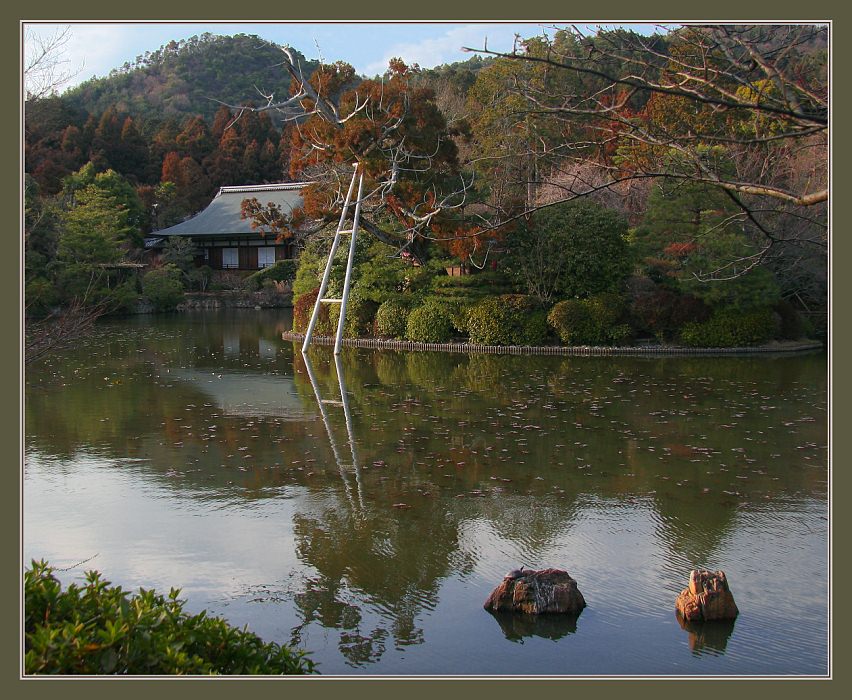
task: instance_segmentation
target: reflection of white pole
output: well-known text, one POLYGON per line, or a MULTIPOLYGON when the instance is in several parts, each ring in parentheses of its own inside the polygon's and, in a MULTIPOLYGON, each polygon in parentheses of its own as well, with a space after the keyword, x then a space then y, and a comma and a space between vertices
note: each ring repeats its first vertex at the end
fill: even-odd
POLYGON ((336 353, 334 356, 344 413, 348 437, 352 458, 359 501, 362 509, 364 509, 363 491, 361 481, 361 477, 356 450, 352 420, 348 395, 346 388, 341 355, 336 353))
POLYGON ((350 245, 345 276, 344 284, 334 350, 335 356, 340 356, 346 312, 350 289, 350 283, 355 254, 357 232, 359 223, 362 200, 363 182, 364 176, 362 171, 359 181, 358 196, 356 204, 351 232, 350 245))
MULTIPOLYGON (((307 354, 303 352, 303 356, 305 363, 308 376, 312 386, 326 431, 344 484, 347 497, 354 508, 354 503, 352 499, 351 488, 345 473, 343 461, 333 434, 325 408, 325 403, 321 398, 317 381, 313 371, 311 362, 307 354)), ((360 487, 359 489, 359 499, 363 509, 363 502, 360 496, 360 487)))
MULTIPOLYGON (((341 214, 340 220, 333 241, 311 318, 308 326, 303 344, 302 352, 304 353, 308 350, 321 305, 324 301, 325 294, 327 289, 334 258, 340 241, 340 235, 344 225, 354 188, 357 171, 357 163, 354 165, 355 169, 341 214)), ((360 201, 356 207, 356 211, 360 213, 360 201)), ((341 309, 341 318, 343 314, 343 309, 341 309)))

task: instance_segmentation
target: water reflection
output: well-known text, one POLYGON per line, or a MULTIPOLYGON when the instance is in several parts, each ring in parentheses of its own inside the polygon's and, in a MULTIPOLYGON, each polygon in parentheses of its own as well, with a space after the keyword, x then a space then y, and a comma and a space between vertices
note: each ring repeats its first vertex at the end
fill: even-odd
POLYGON ((700 623, 688 621, 676 614, 676 617, 681 628, 688 633, 688 641, 690 649, 694 655, 709 654, 721 654, 725 652, 735 626, 735 620, 718 620, 700 623))
MULTIPOLYGON (((595 598, 601 619, 618 615, 653 634, 652 611, 668 610, 688 571, 699 566, 728 569, 743 600, 760 588, 760 571, 782 565, 802 582, 823 564, 812 545, 824 543, 827 483, 825 358, 535 358, 346 350, 335 358, 330 348, 312 348, 310 358, 280 339, 281 324, 266 314, 179 316, 104 326, 89 340, 28 370, 26 409, 29 490, 59 474, 81 494, 97 492, 86 467, 96 455, 102 481, 110 471, 139 499, 125 530, 141 544, 154 534, 172 542, 140 498, 150 492, 178 523, 186 513, 212 523, 202 546, 190 540, 181 556, 191 561, 203 545, 208 572, 235 569, 222 551, 239 524, 254 523, 259 541, 271 530, 286 532, 266 580, 279 592, 253 609, 285 606, 291 615, 287 630, 294 640, 334 647, 329 655, 353 668, 380 667, 415 647, 429 647, 438 623, 455 631, 449 645, 482 623, 481 601, 510 567, 566 567, 595 598), (610 585, 627 567, 638 589, 656 592, 630 606, 610 585)), ((564 639, 577 630, 567 619, 508 617, 478 628, 471 649, 531 638, 564 639)), ((824 586, 805 609, 802 630, 822 644, 824 586)), ((39 518, 70 533, 79 524, 58 494, 39 518)), ((705 629, 690 631, 694 649, 722 651, 729 636, 705 629)), ((591 651, 597 622, 590 618, 579 631, 591 651)), ((756 619, 773 600, 751 600, 756 619)), ((255 590, 257 580, 235 583, 237 590, 255 590)), ((276 616, 258 612, 255 625, 276 616)))
POLYGON ((576 633, 578 616, 549 614, 535 615, 488 611, 497 621, 506 639, 515 642, 522 642, 525 637, 540 637, 552 640, 558 640, 570 634, 576 633))
POLYGON ((344 373, 341 359, 339 355, 334 355, 335 367, 339 386, 340 400, 323 399, 313 369, 308 353, 303 353, 303 360, 316 400, 330 444, 340 471, 341 477, 346 488, 347 496, 351 501, 351 491, 347 471, 350 467, 354 472, 359 508, 363 511, 365 507, 355 439, 353 434, 352 419, 348 393, 346 389, 344 373), (345 462, 339 449, 327 411, 327 406, 339 406, 343 408, 347 433, 347 442, 350 449, 351 459, 350 463, 345 462))

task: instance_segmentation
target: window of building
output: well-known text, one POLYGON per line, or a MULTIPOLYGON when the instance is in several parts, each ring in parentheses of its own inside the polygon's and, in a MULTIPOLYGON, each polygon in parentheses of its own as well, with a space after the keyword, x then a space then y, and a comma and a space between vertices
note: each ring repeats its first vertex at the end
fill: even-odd
POLYGON ((275 247, 258 247, 258 268, 261 269, 273 265, 275 262, 275 247))
POLYGON ((222 248, 222 265, 223 269, 235 269, 239 267, 238 248, 222 248))

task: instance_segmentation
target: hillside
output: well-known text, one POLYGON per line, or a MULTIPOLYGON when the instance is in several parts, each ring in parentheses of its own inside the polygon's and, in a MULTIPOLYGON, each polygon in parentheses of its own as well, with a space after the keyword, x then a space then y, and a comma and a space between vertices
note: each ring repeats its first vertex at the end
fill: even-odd
MULTIPOLYGON (((280 96, 288 94, 290 81, 289 76, 280 66, 281 52, 277 45, 253 35, 220 36, 207 33, 187 40, 173 41, 157 50, 138 57, 134 63, 126 63, 103 78, 92 79, 66 92, 63 97, 71 107, 98 115, 110 107, 141 120, 200 115, 211 122, 221 102, 238 104, 254 98, 261 101, 258 89, 280 96)), ((318 64, 307 60, 297 52, 307 73, 312 72, 318 64)))

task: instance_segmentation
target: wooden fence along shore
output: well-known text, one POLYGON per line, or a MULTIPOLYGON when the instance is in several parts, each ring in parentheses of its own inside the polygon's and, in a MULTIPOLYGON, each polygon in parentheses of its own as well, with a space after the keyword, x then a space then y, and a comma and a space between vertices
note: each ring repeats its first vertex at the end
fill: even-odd
MULTIPOLYGON (((490 354, 587 356, 733 355, 775 353, 796 353, 823 349, 823 345, 818 342, 807 342, 771 345, 758 347, 728 348, 693 348, 669 346, 627 346, 623 347, 589 346, 516 346, 482 345, 466 343, 430 343, 372 338, 343 338, 342 345, 348 347, 417 351, 437 351, 467 354, 471 353, 490 354)), ((335 339, 331 337, 314 335, 311 342, 318 345, 334 345, 335 339)), ((304 333, 284 332, 281 338, 286 341, 303 341, 304 333)))

